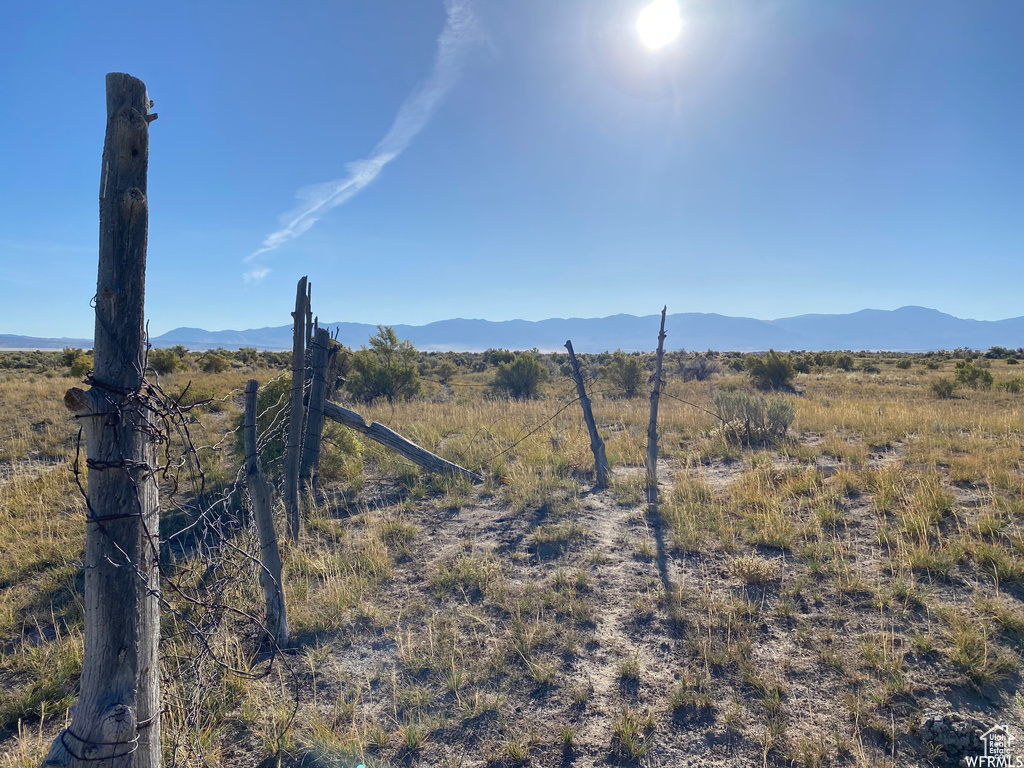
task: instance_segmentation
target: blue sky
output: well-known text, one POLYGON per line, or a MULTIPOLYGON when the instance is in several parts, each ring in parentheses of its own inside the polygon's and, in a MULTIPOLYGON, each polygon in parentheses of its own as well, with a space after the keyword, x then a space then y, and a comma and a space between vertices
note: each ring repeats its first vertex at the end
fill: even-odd
POLYGON ((266 3, 59 3, 43 1, 5 6, 0 54, 0 333, 90 336, 96 265, 98 179, 104 128, 104 73, 124 70, 145 80, 160 117, 151 127, 148 313, 154 335, 180 325, 235 329, 287 324, 297 278, 307 273, 314 284, 314 311, 325 321, 421 323, 457 316, 498 320, 633 313, 700 311, 765 318, 919 304, 979 320, 1024 315, 1024 3, 1014 0, 978 3, 935 0, 680 0, 683 33, 667 47, 651 52, 640 43, 633 23, 648 0, 465 0, 447 8, 443 0, 266 3), (253 257, 301 209, 300 190, 322 202, 335 196, 307 230, 253 257), (355 187, 338 193, 358 161, 384 157, 355 187))

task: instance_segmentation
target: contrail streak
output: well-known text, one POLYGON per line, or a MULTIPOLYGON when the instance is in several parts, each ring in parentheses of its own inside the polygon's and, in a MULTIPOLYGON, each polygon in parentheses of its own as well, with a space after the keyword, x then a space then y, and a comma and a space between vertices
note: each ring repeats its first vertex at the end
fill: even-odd
MULTIPOLYGON (((402 104, 391 127, 369 156, 347 164, 345 177, 301 189, 297 194, 299 205, 281 218, 281 227, 267 236, 259 248, 243 260, 249 264, 258 257, 305 233, 328 211, 348 201, 373 181, 385 166, 401 154, 432 117, 443 98, 456 81, 470 44, 483 38, 468 0, 446 0, 446 24, 438 38, 437 49, 431 74, 402 104)), ((243 275, 246 282, 260 281, 271 271, 265 266, 255 265, 243 275)))

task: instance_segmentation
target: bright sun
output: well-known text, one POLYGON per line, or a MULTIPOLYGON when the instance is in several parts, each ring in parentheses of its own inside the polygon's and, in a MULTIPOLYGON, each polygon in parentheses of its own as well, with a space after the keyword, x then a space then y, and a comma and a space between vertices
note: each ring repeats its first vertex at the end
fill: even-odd
POLYGON ((679 35, 682 25, 682 21, 677 0, 654 0, 643 9, 638 18, 636 28, 642 42, 648 49, 655 50, 661 48, 673 41, 679 35))

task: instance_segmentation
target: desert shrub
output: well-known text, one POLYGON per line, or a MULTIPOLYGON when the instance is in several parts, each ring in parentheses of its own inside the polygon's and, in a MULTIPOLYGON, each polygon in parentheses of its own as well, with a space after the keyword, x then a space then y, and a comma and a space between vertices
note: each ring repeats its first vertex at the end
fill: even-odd
POLYGON ((265 351, 261 353, 261 358, 265 366, 272 368, 290 368, 292 352, 288 351, 272 352, 274 351, 265 351))
POLYGON ((398 340, 392 326, 378 326, 378 333, 369 338, 369 348, 364 346, 350 356, 350 372, 345 384, 354 397, 366 403, 383 397, 390 402, 409 399, 419 393, 422 384, 416 362, 417 351, 410 340, 398 340))
POLYGON ((756 441, 770 440, 785 435, 795 416, 795 406, 792 400, 783 397, 773 396, 767 397, 740 391, 727 391, 721 390, 714 395, 713 402, 716 414, 723 424, 723 432, 728 439, 739 442, 748 439, 756 441))
MULTIPOLYGON (((280 475, 285 451, 291 388, 291 376, 283 375, 260 387, 257 396, 257 437, 260 444, 260 458, 264 471, 274 479, 280 475)), ((353 431, 328 420, 324 425, 319 471, 320 477, 324 479, 338 479, 346 476, 361 465, 351 463, 360 457, 363 447, 353 431)), ((244 460, 244 435, 242 429, 245 414, 238 414, 235 420, 235 453, 240 461, 244 460)))
POLYGON ((926 369, 931 370, 938 370, 940 366, 940 362, 933 360, 926 360, 925 365, 926 369))
POLYGON ((1001 346, 993 346, 985 353, 985 357, 991 359, 1000 359, 1009 357, 1013 355, 1013 351, 1001 346))
POLYGON ((938 378, 931 383, 930 388, 932 393, 939 399, 948 399, 952 397, 956 388, 956 382, 947 378, 938 378))
POLYGON ((993 384, 994 378, 990 371, 967 360, 961 360, 956 363, 955 374, 955 380, 957 384, 966 386, 972 389, 990 389, 993 384))
POLYGON ((485 363, 496 367, 502 363, 512 362, 516 354, 506 349, 488 349, 483 354, 483 359, 485 363))
POLYGON ((83 350, 79 348, 64 347, 60 359, 61 365, 67 367, 71 366, 77 357, 83 354, 83 350))
POLYGON ((540 383, 547 379, 548 375, 547 370, 533 354, 528 352, 515 353, 511 361, 499 363, 494 379, 493 386, 496 392, 521 400, 535 397, 538 391, 540 383))
POLYGON ((148 367, 158 374, 163 375, 169 374, 186 367, 184 361, 170 349, 153 349, 149 351, 148 360, 148 367))
POLYGON ((612 388, 630 398, 635 397, 646 378, 646 371, 642 359, 635 355, 627 355, 620 350, 616 350, 608 364, 599 369, 599 376, 606 381, 612 388))
POLYGON ((1010 393, 1019 394, 1024 391, 1024 378, 1016 377, 1000 382, 997 386, 997 388, 1010 393))
MULTIPOLYGON (((285 443, 288 427, 288 415, 290 403, 291 376, 283 375, 259 387, 257 397, 257 438, 261 445, 260 458, 264 469, 268 475, 276 477, 281 472, 281 461, 285 452, 285 443)), ((242 429, 245 414, 239 414, 236 419, 235 447, 237 456, 244 458, 244 436, 242 429)))
POLYGON ((244 364, 253 364, 259 361, 260 357, 259 351, 253 347, 241 347, 235 354, 235 359, 244 364))
POLYGON ((327 420, 324 425, 318 473, 321 480, 351 479, 362 467, 361 457, 363 446, 352 429, 327 420))
POLYGON ((689 358, 681 360, 678 366, 678 372, 684 381, 706 381, 719 372, 720 368, 719 364, 706 354, 699 353, 689 358))
POLYGON ((896 362, 895 367, 902 370, 907 370, 911 368, 912 364, 911 359, 907 358, 902 358, 896 362))
POLYGON ((1018 358, 1014 357, 1010 357, 1006 359, 1006 364, 1009 365, 1015 365, 1019 364, 1019 362, 1018 358))
POLYGON ((880 373, 880 368, 876 364, 870 363, 865 362, 861 368, 862 372, 866 373, 875 374, 880 373))
POLYGON ((833 363, 834 367, 841 370, 847 371, 852 370, 854 363, 852 356, 848 354, 840 354, 835 356, 833 363))
POLYGON ((231 365, 225 356, 215 352, 211 352, 204 355, 200 361, 200 369, 206 373, 220 373, 226 371, 231 365))
POLYGON ((84 377, 94 366, 93 356, 79 352, 74 358, 70 364, 70 376, 77 378, 84 377))
POLYGON ((790 389, 795 372, 790 356, 781 354, 772 349, 764 356, 751 355, 746 358, 744 365, 751 377, 752 382, 758 389, 769 390, 790 389))
POLYGON ((458 366, 450 360, 443 360, 434 368, 434 374, 439 382, 445 385, 449 384, 454 377, 458 372, 458 366))

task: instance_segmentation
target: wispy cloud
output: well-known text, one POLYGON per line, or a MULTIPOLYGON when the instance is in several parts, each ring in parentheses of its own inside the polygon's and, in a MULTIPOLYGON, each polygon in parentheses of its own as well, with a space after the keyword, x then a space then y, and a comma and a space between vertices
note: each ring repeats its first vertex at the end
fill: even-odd
MULTIPOLYGON (((446 0, 446 25, 439 36, 432 72, 402 104, 390 129, 367 157, 347 164, 345 168, 347 175, 335 180, 303 188, 297 193, 298 205, 291 211, 281 217, 281 227, 265 237, 261 247, 243 260, 250 264, 259 257, 304 234, 328 211, 347 202, 373 181, 388 164, 402 153, 432 117, 446 94, 456 82, 470 45, 483 39, 480 27, 468 0, 446 0)), ((271 271, 265 267, 256 267, 244 273, 245 282, 260 281, 271 271)))
POLYGON ((271 269, 264 267, 257 267, 243 273, 243 279, 245 283, 258 282, 265 278, 271 271, 271 269))

